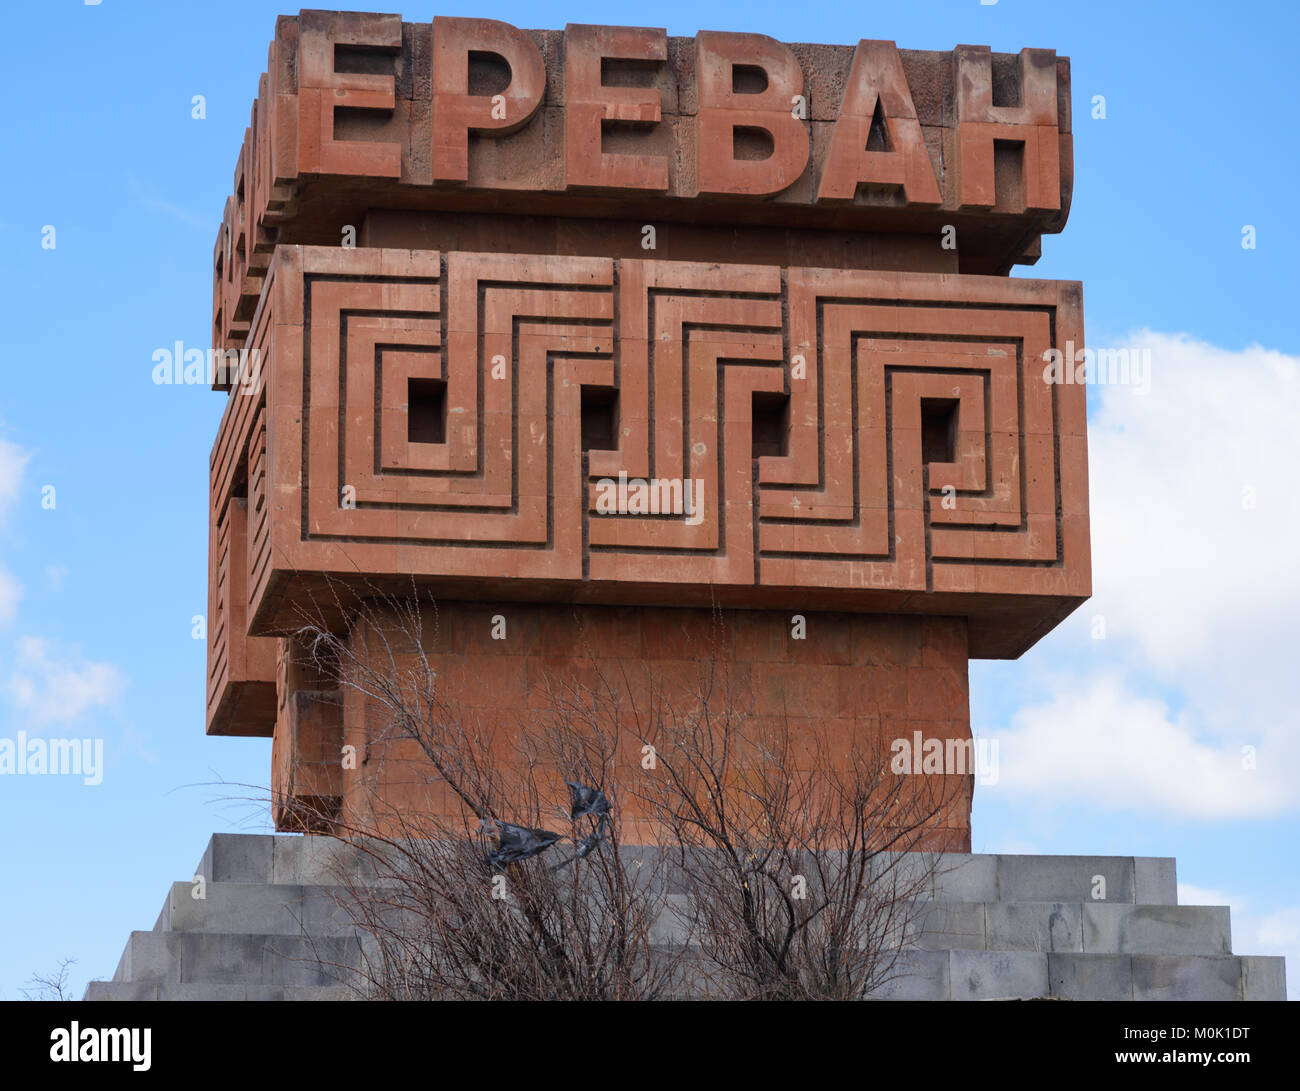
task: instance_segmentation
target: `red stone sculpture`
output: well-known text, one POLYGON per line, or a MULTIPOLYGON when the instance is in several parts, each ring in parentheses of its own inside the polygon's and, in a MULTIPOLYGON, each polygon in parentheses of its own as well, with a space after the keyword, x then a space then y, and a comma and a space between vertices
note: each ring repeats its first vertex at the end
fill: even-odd
MULTIPOLYGON (((502 715, 528 712, 543 671, 582 670, 583 660, 674 665, 690 659, 715 607, 727 612, 724 654, 756 675, 760 705, 825 725, 848 744, 862 732, 969 739, 968 659, 1019 657, 1090 594, 1085 387, 1045 382, 1043 360, 1065 343, 1084 344, 1079 284, 1008 278, 1011 266, 1036 260, 1040 235, 1064 226, 1071 181, 1068 62, 1047 51, 926 53, 869 40, 852 47, 786 45, 760 35, 709 32, 681 40, 654 29, 571 26, 564 31, 522 31, 496 21, 308 12, 279 20, 215 250, 214 348, 241 349, 256 365, 233 380, 212 457, 208 732, 274 736, 277 793, 348 807, 339 747, 366 738, 366 709, 312 675, 289 638, 303 611, 331 581, 364 590, 412 578, 446 605, 433 654, 441 674, 471 706, 502 715), (817 642, 789 638, 793 612, 818 616, 817 642), (515 637, 483 640, 490 616, 508 607, 515 637)), ((969 850, 969 789, 945 820, 946 848, 969 850)), ((435 791, 392 782, 388 798, 442 807, 435 791)))

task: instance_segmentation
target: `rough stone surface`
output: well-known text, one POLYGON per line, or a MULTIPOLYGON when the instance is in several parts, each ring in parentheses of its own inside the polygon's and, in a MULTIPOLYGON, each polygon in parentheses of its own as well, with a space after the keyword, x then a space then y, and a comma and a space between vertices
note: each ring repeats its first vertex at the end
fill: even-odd
POLYGON ((1095 900, 1094 891, 1102 890, 1099 880, 1104 883, 1104 901, 1133 903, 1134 897, 1134 862, 1132 857, 1037 856, 1002 855, 998 857, 998 897, 1003 900, 1026 901, 1060 901, 1085 902, 1095 900))
POLYGON ((1206 1000, 1217 1001, 1243 999, 1241 959, 1233 956, 1171 955, 1134 954, 1132 958, 1133 970, 1133 999, 1138 1000, 1206 1000))
POLYGON ((1176 864, 1174 858, 1135 857, 1135 901, 1144 905, 1177 905, 1177 887, 1176 864))
POLYGON ((299 886, 284 886, 253 883, 207 883, 202 888, 189 883, 175 883, 172 888, 164 912, 166 920, 161 930, 229 932, 252 931, 297 936, 302 930, 304 889, 299 886), (200 890, 204 895, 201 900, 194 896, 200 890))
POLYGON ((1215 955, 1231 953, 1229 910, 1225 907, 1114 905, 1093 902, 1083 904, 1083 929, 1084 951, 1157 954, 1162 955, 1215 955))
POLYGON ((872 995, 871 999, 929 1001, 947 1000, 951 998, 949 952, 941 950, 926 950, 914 949, 900 952, 891 980, 881 987, 872 995))
POLYGON ((992 902, 986 905, 987 950, 1053 952, 1082 951, 1082 906, 1074 903, 1046 902, 992 902))
POLYGON ((935 896, 938 901, 985 902, 997 900, 998 894, 998 879, 997 856, 954 853, 944 855, 942 864, 934 871, 935 896))
POLYGON ((951 1000, 985 1000, 1019 998, 1040 998, 1050 995, 1047 955, 1035 952, 950 950, 951 1000))
POLYGON ((1240 956, 1241 967, 1242 999, 1253 1001, 1269 1001, 1285 999, 1286 991, 1285 958, 1276 956, 1240 956))
POLYGON ((1133 999, 1133 969, 1131 956, 1126 954, 1082 954, 1055 952, 1048 955, 1049 984, 1052 996, 1064 1000, 1089 1001, 1113 1001, 1133 999))
POLYGON ((273 855, 282 840, 294 840, 219 833, 213 835, 195 873, 211 882, 239 882, 264 883, 273 881, 272 862, 273 855))
POLYGON ((932 903, 921 916, 915 942, 924 949, 937 950, 965 949, 984 950, 986 946, 985 919, 985 906, 981 903, 932 903))

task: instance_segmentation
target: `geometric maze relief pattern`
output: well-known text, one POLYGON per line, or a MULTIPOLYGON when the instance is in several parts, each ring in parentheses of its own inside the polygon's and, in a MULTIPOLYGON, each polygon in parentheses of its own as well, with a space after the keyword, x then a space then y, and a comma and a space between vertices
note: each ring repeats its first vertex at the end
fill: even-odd
POLYGON ((309 341, 285 371, 301 371, 306 400, 302 514, 309 542, 386 543, 423 573, 480 577, 1010 593, 1070 594, 1073 581, 1067 554, 1087 538, 1084 388, 1043 382, 1044 353, 1077 332, 1077 305, 1062 330, 1060 285, 1023 281, 591 258, 415 253, 404 276, 352 277, 304 272, 309 341), (619 478, 691 481, 704 499, 695 515, 600 512, 601 480, 619 478), (609 412, 617 450, 590 449, 583 475, 582 387, 617 391, 609 412), (436 442, 409 441, 408 400, 411 379, 435 382, 446 424, 436 442), (777 405, 779 451, 754 456, 754 405, 777 405), (934 462, 924 459, 926 405, 949 431, 934 462), (343 486, 355 489, 355 510, 339 505, 343 486))
POLYGON ((249 621, 273 573, 348 572, 571 585, 589 601, 639 601, 618 588, 644 589, 640 601, 674 602, 672 589, 752 589, 735 604, 782 605, 766 591, 799 589, 813 607, 907 609, 914 595, 952 599, 944 609, 959 615, 1020 599, 1034 603, 1026 632, 1060 616, 1089 593, 1085 387, 1044 382, 1044 353, 1083 337, 1077 284, 1014 279, 618 259, 281 246, 277 250, 247 343, 266 352, 257 387, 233 392, 214 456, 214 507, 219 513, 232 498, 233 461, 264 468, 249 485, 249 621), (687 514, 635 506, 636 480, 665 479, 703 501, 687 514), (633 485, 624 508, 606 515, 620 473, 633 485), (413 432, 417 396, 431 419, 424 433, 413 432), (584 442, 584 422, 605 422, 606 436, 584 442))

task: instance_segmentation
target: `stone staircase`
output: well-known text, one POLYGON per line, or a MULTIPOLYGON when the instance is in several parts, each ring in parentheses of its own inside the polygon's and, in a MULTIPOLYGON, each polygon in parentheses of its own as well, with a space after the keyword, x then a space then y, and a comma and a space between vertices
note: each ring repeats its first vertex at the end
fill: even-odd
POLYGON ((948 856, 914 946, 900 954, 899 977, 880 993, 883 999, 962 1000, 1049 998, 1069 1000, 1285 1000, 1284 958, 1232 954, 1229 908, 1177 905, 1175 861, 1170 858, 989 855, 948 856), (1093 898, 1098 875, 1105 879, 1105 900, 1093 898))
MULTIPOLYGON (((1050 998, 1072 1000, 1285 1000, 1284 959, 1232 954, 1228 907, 1178 906, 1174 860, 1166 858, 987 855, 944 855, 929 886, 915 942, 900 954, 896 978, 877 994, 880 999, 961 1000, 1050 998)), ((112 981, 90 983, 86 1000, 322 1000, 350 998, 344 972, 323 964, 356 965, 361 946, 334 898, 342 874, 365 880, 364 856, 328 838, 217 834, 212 838, 196 871, 205 881, 200 899, 192 882, 174 883, 153 930, 132 933, 112 981)), ((688 943, 683 893, 670 893, 653 940, 661 944, 688 943)))
POLYGON ((353 874, 361 872, 360 857, 348 860, 345 846, 327 838, 268 835, 214 834, 195 871, 205 882, 199 899, 194 882, 174 882, 152 931, 132 931, 111 982, 90 982, 85 1000, 346 1000, 352 993, 329 964, 357 964, 360 945, 334 899, 341 868, 353 874))

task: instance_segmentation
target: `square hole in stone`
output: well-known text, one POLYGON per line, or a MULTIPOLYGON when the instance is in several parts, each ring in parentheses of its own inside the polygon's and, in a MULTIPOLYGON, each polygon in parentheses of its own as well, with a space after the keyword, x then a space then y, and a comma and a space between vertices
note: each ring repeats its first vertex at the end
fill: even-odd
POLYGON ((732 157, 738 161, 762 161, 770 158, 774 154, 775 144, 771 134, 764 128, 735 125, 732 130, 733 142, 732 157))
POLYGON ((920 400, 923 463, 950 463, 956 461, 958 403, 956 399, 924 399, 920 400))
POLYGON ((1021 106, 1021 89, 1022 81, 1021 62, 1018 54, 994 53, 991 59, 991 103, 994 107, 1015 108, 1021 106))
POLYGON ((1010 211, 1022 211, 1025 206, 1025 146, 1024 142, 994 140, 994 171, 995 199, 998 208, 1010 211))
POLYGON ((752 457, 788 455, 788 441, 790 422, 790 399, 787 393, 756 391, 752 397, 752 457))
POLYGON ((581 392, 581 441, 583 450, 615 450, 619 449, 618 432, 619 426, 618 403, 618 393, 615 388, 596 386, 583 386, 581 392))
POLYGON ((446 443, 447 408, 446 403, 446 382, 440 379, 408 378, 408 441, 412 443, 446 443))

